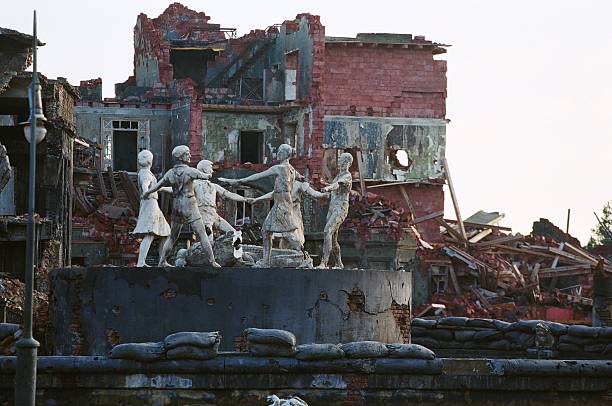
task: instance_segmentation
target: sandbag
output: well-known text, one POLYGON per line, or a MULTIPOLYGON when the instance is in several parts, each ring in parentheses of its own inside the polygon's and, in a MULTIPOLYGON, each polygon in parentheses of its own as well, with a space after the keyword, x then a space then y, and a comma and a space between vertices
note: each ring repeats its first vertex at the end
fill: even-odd
POLYGON ((394 344, 387 344, 386 346, 389 352, 388 356, 392 358, 422 359, 430 360, 435 359, 435 353, 427 348, 423 346, 416 344, 405 344, 398 343, 394 344))
POLYGON ((495 326, 495 328, 501 331, 506 331, 510 329, 513 323, 511 323, 504 321, 495 319, 492 321, 495 326))
POLYGON ((598 339, 590 337, 582 337, 574 336, 567 334, 569 335, 564 335, 559 338, 559 343, 575 344, 576 345, 580 346, 591 345, 601 343, 598 339))
POLYGON ((387 356, 389 351, 385 344, 379 342, 373 341, 356 341, 358 342, 353 342, 342 344, 341 348, 345 353, 347 357, 352 358, 374 358, 383 357, 387 356))
POLYGON ((411 322, 411 326, 415 327, 430 328, 435 328, 437 324, 437 321, 428 319, 414 318, 411 322))
POLYGON ((474 319, 468 319, 466 323, 467 328, 468 327, 475 328, 498 329, 497 328, 493 320, 491 319, 476 318, 474 319))
POLYGON ((416 327, 412 326, 410 331, 412 336, 419 336, 426 337, 430 336, 430 332, 436 329, 432 329, 420 327, 416 327))
POLYGON ((569 327, 568 325, 555 322, 546 322, 550 330, 553 335, 558 336, 565 334, 568 332, 569 327))
POLYGON ((581 325, 571 325, 568 330, 568 334, 573 336, 580 337, 590 337, 594 338, 598 336, 600 328, 581 325))
POLYGON ((290 357, 294 356, 296 350, 294 346, 289 347, 285 345, 267 344, 248 342, 248 352, 255 356, 268 357, 290 357))
POLYGON ((474 330, 456 330, 454 334, 456 340, 462 342, 464 342, 469 341, 473 339, 475 334, 478 331, 474 330))
POLYGON ((574 344, 564 343, 562 343, 558 345, 557 349, 561 352, 577 352, 582 351, 582 348, 574 344))
POLYGON ((439 328, 435 329, 429 329, 425 335, 425 336, 433 338, 437 340, 450 341, 454 340, 453 331, 445 329, 439 328))
POLYGON ((219 332, 178 332, 167 336, 164 341, 164 347, 167 349, 172 349, 181 346, 191 346, 205 348, 209 348, 215 346, 219 346, 221 336, 219 332))
POLYGON ((464 327, 469 319, 466 317, 445 317, 438 320, 438 326, 440 327, 444 326, 445 327, 464 327))
POLYGON ((296 347, 296 351, 295 358, 302 360, 324 360, 344 358, 345 354, 339 345, 333 344, 303 344, 296 347))
POLYGON ((486 343, 483 343, 483 348, 494 350, 500 350, 509 351, 511 347, 511 343, 507 340, 503 339, 502 340, 494 341, 486 343))
POLYGON ((145 343, 128 343, 116 345, 111 349, 110 358, 127 359, 148 362, 161 359, 164 355, 164 350, 163 343, 159 342, 149 342, 145 343))
POLYGON ((10 335, 14 335, 19 329, 20 328, 18 324, 8 323, 0 323, 0 340, 4 339, 10 335))
POLYGON ((296 344, 296 338, 294 334, 288 331, 277 329, 269 329, 247 328, 244 332, 248 341, 250 342, 262 344, 271 344, 282 345, 288 347, 294 347, 296 344))
POLYGON ((432 338, 426 337, 416 337, 411 339, 412 343, 417 344, 424 346, 428 348, 440 348, 440 343, 439 341, 432 338))
POLYGON ((491 341, 499 338, 503 336, 503 332, 495 330, 483 330, 475 333, 473 337, 474 342, 475 341, 491 341))
POLYGON ((605 353, 603 354, 607 354, 611 353, 612 355, 612 343, 608 344, 607 343, 606 347, 603 352, 605 353))
POLYGON ((599 332, 599 337, 604 338, 606 338, 612 340, 612 327, 602 327, 599 332))
POLYGON ((600 343, 597 344, 587 345, 584 346, 584 350, 587 352, 599 353, 604 351, 606 348, 606 344, 600 343))
POLYGON ((509 326, 508 330, 515 331, 529 332, 531 333, 535 332, 535 327, 540 323, 547 323, 541 320, 520 320, 514 323, 513 323, 509 326))
POLYGON ((202 360, 206 360, 214 358, 218 355, 217 349, 213 348, 215 347, 206 348, 195 346, 182 345, 168 350, 167 349, 166 356, 169 359, 185 359, 202 360))

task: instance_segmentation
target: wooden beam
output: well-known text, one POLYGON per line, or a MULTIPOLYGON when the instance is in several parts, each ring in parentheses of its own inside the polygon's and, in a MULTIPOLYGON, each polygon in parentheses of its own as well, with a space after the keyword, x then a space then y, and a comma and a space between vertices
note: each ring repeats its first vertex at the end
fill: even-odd
POLYGON ((410 218, 414 220, 415 210, 410 199, 407 190, 403 187, 405 186, 400 186, 400 191, 409 208, 410 212, 410 218))
POLYGON ((121 183, 131 205, 135 213, 138 213, 140 205, 139 206, 140 202, 138 190, 135 185, 131 181, 126 171, 119 172, 121 183))
POLYGON ((107 168, 107 175, 108 173, 109 180, 111 187, 113 198, 117 198, 118 197, 118 193, 117 186, 114 179, 114 174, 112 169, 109 165, 107 168))
POLYGON ((483 294, 479 291, 477 287, 473 286, 472 285, 471 290, 485 308, 485 309, 489 310, 489 311, 493 309, 490 303, 483 294))
POLYGON ((439 211, 439 212, 430 213, 430 214, 412 220, 412 224, 417 224, 434 219, 439 217, 443 217, 444 213, 443 211, 439 211))
POLYGON ((108 197, 102 173, 99 162, 96 162, 95 168, 99 184, 100 191, 105 201, 108 197))
POLYGON ((453 266, 452 263, 449 267, 449 274, 453 287, 454 290, 457 295, 461 295, 462 293, 461 289, 459 285, 458 280, 453 266))
POLYGON ((498 245, 502 245, 505 244, 522 240, 525 237, 521 236, 505 236, 503 237, 497 238, 493 240, 482 242, 475 244, 476 247, 481 248, 498 245))
POLYGON ((459 227, 460 234, 463 241, 467 241, 467 237, 458 204, 450 172, 448 164, 446 157, 444 159, 444 168, 452 200, 459 227))
POLYGON ((360 183, 361 195, 365 197, 366 192, 365 181, 364 183, 363 163, 363 159, 361 150, 357 150, 356 153, 357 162, 358 166, 359 178, 360 183))
POLYGON ((451 225, 447 223, 442 219, 438 217, 439 218, 435 218, 435 219, 440 225, 446 229, 448 233, 459 241, 463 241, 461 236, 451 225))
MULTIPOLYGON (((464 226, 466 226, 476 228, 488 228, 493 230, 506 231, 512 231, 512 227, 507 227, 495 225, 490 225, 479 223, 469 222, 465 221, 463 222, 464 226)), ((452 224, 456 224, 457 220, 445 219, 445 221, 452 224)))
POLYGON ((477 243, 485 237, 492 233, 493 231, 492 229, 488 228, 481 231, 469 239, 469 242, 472 243, 477 243))

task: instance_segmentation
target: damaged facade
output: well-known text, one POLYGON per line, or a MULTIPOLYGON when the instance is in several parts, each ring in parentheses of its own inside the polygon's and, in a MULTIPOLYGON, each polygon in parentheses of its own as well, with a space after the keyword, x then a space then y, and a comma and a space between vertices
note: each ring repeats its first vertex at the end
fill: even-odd
MULTIPOLYGON (((350 152, 355 159, 351 170, 356 187, 364 195, 370 190, 396 204, 400 222, 443 209, 443 199, 445 134, 446 62, 434 57, 445 52, 445 46, 410 34, 359 34, 354 38, 328 37, 318 16, 302 13, 294 19, 237 37, 234 30, 211 22, 211 17, 174 3, 155 19, 139 14, 134 31, 134 73, 126 82, 115 85, 116 98, 101 99, 101 79, 80 82, 82 96, 75 109, 78 134, 89 144, 98 146, 98 172, 117 171, 136 172, 136 152, 146 148, 154 153, 153 172, 159 174, 172 166, 170 151, 177 145, 188 145, 194 162, 200 159, 212 160, 218 177, 239 173, 243 176, 261 170, 273 162, 275 149, 284 142, 293 146, 298 156, 292 160, 293 166, 313 184, 331 180, 335 174, 336 158, 343 152, 350 152)), ((374 236, 375 245, 389 251, 385 260, 377 260, 360 240, 370 240, 370 232, 359 235, 347 228, 342 238, 351 258, 346 265, 387 269, 395 269, 409 261, 394 254, 404 245, 414 246, 413 236, 403 234, 392 241, 374 236)), ((320 245, 326 206, 308 199, 303 205, 307 248, 311 251, 320 245)), ((265 204, 243 205, 227 202, 223 207, 224 217, 236 226, 262 221, 269 207, 265 204)), ((271 190, 271 184, 259 183, 234 189, 240 194, 258 196, 271 190)), ((422 232, 430 241, 440 237, 436 226, 427 225, 422 232)))
MULTIPOLYGON (((39 82, 42 87, 42 99, 46 121, 47 137, 37 146, 36 182, 35 189, 36 193, 35 210, 38 216, 36 220, 37 244, 36 266, 37 278, 35 297, 38 304, 45 301, 48 288, 46 273, 52 268, 70 265, 72 203, 73 141, 76 131, 74 119, 74 106, 80 94, 64 79, 51 80, 39 74, 39 82)), ((25 268, 28 182, 29 173, 29 145, 24 136, 23 124, 29 117, 28 91, 32 80, 32 73, 24 71, 32 62, 32 37, 9 29, 0 28, 0 145, 4 146, 9 159, 2 159, 0 178, 4 178, 0 192, 0 275, 7 278, 23 278, 25 268), (10 170, 5 169, 10 161, 10 170)), ((22 283, 14 279, 0 279, 0 295, 9 320, 20 320, 23 296, 17 294, 12 287, 22 288, 22 283)))

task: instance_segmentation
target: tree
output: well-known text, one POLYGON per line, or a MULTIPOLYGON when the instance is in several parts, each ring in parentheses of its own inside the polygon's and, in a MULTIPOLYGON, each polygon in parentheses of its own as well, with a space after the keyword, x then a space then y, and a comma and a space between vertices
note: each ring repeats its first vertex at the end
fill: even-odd
POLYGON ((591 230, 592 235, 587 245, 587 248, 590 249, 600 245, 612 245, 612 235, 609 234, 612 229, 612 201, 608 201, 604 206, 602 210, 602 214, 599 217, 600 222, 597 223, 596 227, 591 230))

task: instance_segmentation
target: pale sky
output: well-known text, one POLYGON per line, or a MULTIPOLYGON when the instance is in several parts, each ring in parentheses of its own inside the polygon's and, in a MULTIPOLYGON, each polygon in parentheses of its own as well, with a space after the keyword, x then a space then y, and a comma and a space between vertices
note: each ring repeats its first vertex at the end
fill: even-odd
MULTIPOLYGON (((612 14, 612 3, 607 1, 439 0, 365 1, 361 0, 259 1, 213 1, 183 0, 183 4, 212 16, 211 22, 238 29, 239 34, 294 18, 297 13, 306 12, 320 15, 328 36, 353 36, 359 32, 413 33, 435 41, 453 45, 444 57, 448 62, 447 135, 447 155, 463 218, 480 209, 506 213, 503 225, 511 226, 515 232, 529 233, 534 220, 545 217, 564 229, 567 209, 572 208, 570 232, 586 244, 595 221, 593 211, 599 212, 604 203, 612 198, 608 182, 612 164, 612 114, 610 100, 612 93, 612 32, 609 21, 612 14)), ((75 86, 82 79, 102 77, 105 97, 113 97, 114 83, 124 81, 132 72, 133 50, 133 29, 138 13, 143 12, 152 17, 159 15, 171 2, 160 0, 108 0, 102 1, 68 0, 2 0, 7 3, 0 14, 0 26, 31 33, 31 10, 38 9, 38 37, 47 44, 39 50, 39 69, 48 77, 64 76, 75 86)), ((446 194, 446 217, 454 218, 450 195, 446 194)))

